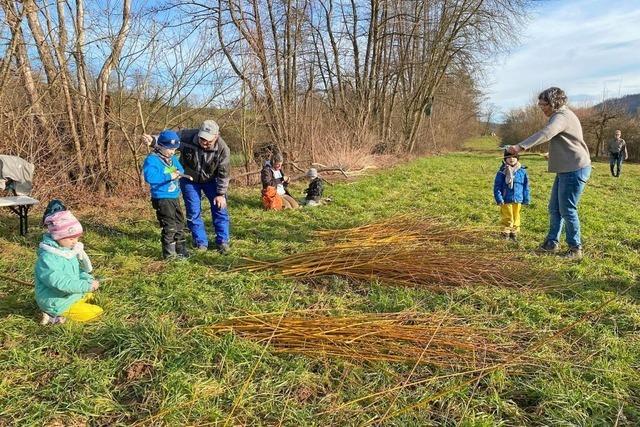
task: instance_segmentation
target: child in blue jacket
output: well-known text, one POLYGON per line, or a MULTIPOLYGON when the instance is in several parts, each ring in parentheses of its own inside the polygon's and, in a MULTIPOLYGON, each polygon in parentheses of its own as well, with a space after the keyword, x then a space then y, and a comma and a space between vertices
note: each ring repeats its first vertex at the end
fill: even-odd
POLYGON ((143 174, 146 182, 150 185, 152 206, 155 210, 158 221, 162 229, 161 235, 162 251, 163 258, 186 258, 188 253, 183 232, 184 216, 179 201, 180 192, 179 179, 184 174, 184 170, 175 154, 176 149, 180 147, 180 139, 176 132, 169 130, 164 130, 159 135, 153 152, 146 157, 143 167, 143 174))
POLYGON ((520 230, 521 219, 520 214, 522 204, 528 205, 530 202, 530 192, 529 181, 526 168, 520 164, 518 155, 514 155, 505 151, 503 162, 495 177, 494 184, 494 196, 496 203, 500 206, 502 230, 501 235, 506 239, 517 240, 517 235, 520 230))

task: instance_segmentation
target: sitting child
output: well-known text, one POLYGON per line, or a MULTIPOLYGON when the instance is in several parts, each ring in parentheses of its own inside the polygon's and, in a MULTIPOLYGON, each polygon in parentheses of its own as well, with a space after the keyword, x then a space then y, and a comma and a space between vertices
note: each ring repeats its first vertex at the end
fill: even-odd
POLYGON ((496 203, 500 206, 502 231, 501 234, 503 238, 516 241, 521 222, 520 213, 522 204, 528 205, 530 201, 530 192, 528 176, 525 167, 520 164, 518 155, 510 154, 505 150, 503 162, 495 177, 494 184, 494 196, 496 203))
POLYGON ((314 207, 320 205, 322 200, 323 186, 322 179, 318 175, 316 168, 310 168, 306 175, 309 180, 309 184, 308 188, 303 191, 306 195, 303 204, 309 207, 314 207))
POLYGON ((45 325, 49 323, 63 323, 67 319, 83 322, 91 320, 99 316, 104 311, 101 307, 88 303, 93 297, 92 291, 98 290, 99 282, 91 275, 92 265, 79 239, 83 232, 81 224, 69 210, 56 212, 46 217, 44 223, 48 230, 39 246, 38 257, 35 267, 35 295, 37 304, 42 311, 41 324, 45 325))

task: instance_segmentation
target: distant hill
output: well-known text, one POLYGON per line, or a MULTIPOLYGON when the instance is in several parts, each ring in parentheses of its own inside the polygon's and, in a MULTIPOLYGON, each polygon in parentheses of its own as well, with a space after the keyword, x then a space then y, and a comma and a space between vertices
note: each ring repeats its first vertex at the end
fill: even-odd
POLYGON ((605 101, 595 105, 596 106, 592 107, 598 110, 602 110, 605 106, 609 107, 618 107, 624 109, 628 114, 640 116, 640 94, 633 94, 618 98, 614 98, 605 100, 605 101))

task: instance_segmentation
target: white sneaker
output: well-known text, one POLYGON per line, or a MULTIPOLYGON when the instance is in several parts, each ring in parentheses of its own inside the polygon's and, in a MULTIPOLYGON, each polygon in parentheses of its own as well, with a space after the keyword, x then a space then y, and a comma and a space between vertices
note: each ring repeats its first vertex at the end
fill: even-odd
POLYGON ((46 325, 50 323, 53 318, 51 316, 44 312, 41 312, 42 316, 40 321, 40 325, 46 325))
POLYGON ((53 317, 47 313, 43 312, 42 311, 42 316, 40 322, 41 325, 54 324, 62 324, 66 322, 66 318, 62 316, 57 316, 53 317))

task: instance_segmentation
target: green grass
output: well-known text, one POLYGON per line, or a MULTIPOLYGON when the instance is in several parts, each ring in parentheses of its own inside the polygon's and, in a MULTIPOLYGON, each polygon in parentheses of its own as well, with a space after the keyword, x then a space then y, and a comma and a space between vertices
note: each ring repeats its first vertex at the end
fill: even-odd
MULTIPOLYGON (((413 366, 389 363, 367 363, 271 353, 268 348, 227 335, 212 339, 201 327, 249 311, 265 312, 314 307, 329 308, 333 313, 449 310, 502 325, 520 326, 543 336, 571 324, 637 281, 640 244, 640 166, 628 164, 619 179, 608 177, 608 164, 597 163, 580 207, 587 259, 575 264, 550 256, 536 256, 531 252, 543 238, 547 225, 546 202, 552 179, 542 158, 523 157, 532 181, 533 204, 524 210, 521 244, 513 245, 496 240, 486 250, 510 250, 530 261, 532 276, 539 269, 554 269, 561 285, 559 289, 522 291, 475 286, 442 293, 372 284, 351 284, 337 278, 310 285, 268 276, 226 273, 244 257, 268 258, 297 252, 316 245, 310 239, 311 230, 352 226, 411 210, 452 220, 462 225, 495 227, 499 214, 492 200, 492 181, 500 161, 496 141, 485 139, 466 145, 470 151, 422 159, 351 182, 334 185, 326 189, 336 202, 320 209, 278 213, 261 211, 258 189, 233 189, 229 201, 232 220, 233 252, 225 258, 213 252, 198 255, 185 262, 160 262, 159 232, 149 202, 142 200, 76 210, 88 231, 84 240, 99 275, 108 278, 96 295, 106 314, 98 323, 40 327, 35 320, 37 312, 32 289, 0 278, 0 425, 74 425, 185 424, 316 425, 361 425, 388 412, 396 415, 385 421, 391 425, 453 425, 476 426, 513 425, 640 425, 640 293, 637 287, 618 297, 595 316, 539 350, 540 365, 496 370, 476 383, 471 375, 441 380, 376 399, 347 402, 403 384, 413 366), (442 391, 444 395, 427 404, 405 412, 400 411, 442 391)), ((25 239, 18 236, 14 217, 0 216, 0 273, 30 282, 39 235, 36 225, 25 239)), ((452 372, 423 365, 411 375, 412 381, 452 372)))

